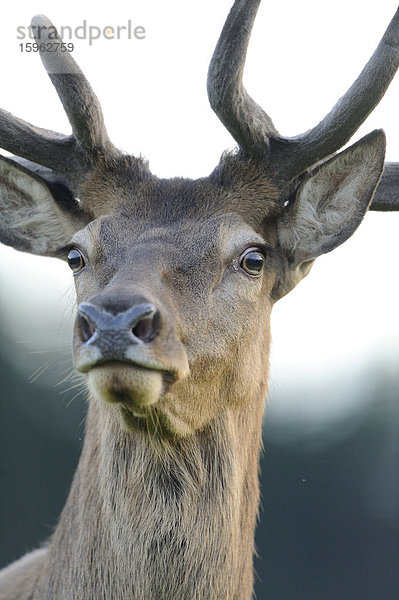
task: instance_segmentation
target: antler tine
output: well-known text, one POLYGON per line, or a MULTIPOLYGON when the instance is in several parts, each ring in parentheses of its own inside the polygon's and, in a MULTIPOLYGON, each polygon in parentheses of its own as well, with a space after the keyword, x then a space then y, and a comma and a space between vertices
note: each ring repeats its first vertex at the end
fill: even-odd
POLYGON ((332 154, 346 144, 355 132, 380 101, 385 93, 399 66, 399 9, 398 9, 374 53, 359 76, 346 93, 320 123, 308 132, 294 138, 282 140, 275 140, 274 153, 272 157, 276 165, 283 160, 284 178, 289 179, 299 174, 318 161, 332 154))
POLYGON ((32 160, 59 171, 63 171, 73 170, 75 166, 75 159, 73 149, 74 141, 72 136, 64 136, 58 133, 37 127, 21 119, 0 108, 0 147, 19 156, 32 160))
POLYGON ((72 127, 73 135, 65 135, 35 126, 3 110, 0 110, 0 147, 16 155, 65 175, 72 188, 78 193, 82 182, 95 157, 100 154, 117 152, 108 138, 99 102, 90 85, 70 54, 62 45, 62 39, 55 35, 56 30, 49 19, 41 14, 32 19, 32 27, 39 49, 42 61, 51 80, 60 98, 72 127), (52 51, 46 51, 50 43, 52 51))
POLYGON ((377 211, 399 211, 399 163, 395 163, 387 162, 385 166, 382 178, 375 192, 373 200, 369 210, 377 211))
POLYGON ((212 108, 244 152, 249 155, 258 155, 263 158, 268 155, 270 137, 277 137, 278 133, 268 115, 254 101, 248 94, 243 85, 242 79, 247 49, 253 25, 261 0, 236 0, 228 16, 219 39, 209 67, 207 84, 209 100, 212 108))
POLYGON ((51 21, 44 15, 37 15, 32 20, 32 28, 39 47, 40 55, 44 66, 58 94, 70 122, 76 141, 86 150, 92 151, 96 149, 102 150, 111 146, 106 130, 100 103, 86 78, 68 51, 62 51, 62 40, 55 32, 55 28, 51 21), (46 51, 47 43, 51 43, 51 48, 58 48, 53 52, 46 51))

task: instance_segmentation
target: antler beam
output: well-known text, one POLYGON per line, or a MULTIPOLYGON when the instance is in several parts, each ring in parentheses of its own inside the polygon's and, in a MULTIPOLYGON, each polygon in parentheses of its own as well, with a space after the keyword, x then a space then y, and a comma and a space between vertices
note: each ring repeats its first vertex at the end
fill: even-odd
MULTIPOLYGON (((245 90, 242 80, 248 43, 260 0, 236 0, 231 10, 216 47, 210 66, 208 76, 208 93, 211 106, 238 144, 242 152, 249 156, 267 161, 268 172, 287 183, 319 161, 339 150, 351 137, 382 98, 399 66, 399 9, 392 20, 373 55, 355 82, 322 121, 310 131, 293 138, 285 138, 279 135, 270 118, 255 102, 245 90)), ((374 206, 377 207, 377 198, 374 206)))
POLYGON ((377 211, 395 211, 399 210, 399 163, 387 162, 385 165, 383 176, 375 192, 373 200, 369 210, 377 211))

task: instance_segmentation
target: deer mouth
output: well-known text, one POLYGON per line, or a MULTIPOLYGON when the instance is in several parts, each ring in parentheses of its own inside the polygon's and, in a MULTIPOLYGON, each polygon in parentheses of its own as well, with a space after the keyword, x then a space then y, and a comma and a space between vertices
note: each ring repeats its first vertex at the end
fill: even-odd
POLYGON ((172 371, 140 365, 135 363, 113 362, 99 363, 88 371, 88 383, 90 391, 100 400, 110 404, 117 404, 134 417, 143 419, 149 415, 149 409, 155 405, 176 380, 176 376, 172 371))

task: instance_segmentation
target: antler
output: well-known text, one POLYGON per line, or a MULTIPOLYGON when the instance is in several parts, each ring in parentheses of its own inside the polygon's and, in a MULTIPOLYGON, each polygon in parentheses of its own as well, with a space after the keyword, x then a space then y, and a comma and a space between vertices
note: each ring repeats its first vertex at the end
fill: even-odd
POLYGON ((399 163, 387 162, 385 165, 383 176, 375 192, 373 200, 370 209, 376 211, 386 211, 399 210, 399 163))
POLYGON ((228 16, 219 39, 209 67, 207 84, 209 99, 211 106, 243 151, 249 155, 267 156, 269 152, 269 140, 279 136, 269 116, 263 110, 248 94, 243 85, 242 79, 248 45, 260 0, 236 0, 228 16))
POLYGON ((62 39, 54 36, 55 29, 50 20, 41 14, 32 19, 32 27, 39 49, 43 64, 61 100, 72 128, 73 134, 68 136, 34 126, 0 109, 0 146, 6 150, 63 174, 74 189, 78 190, 88 170, 99 154, 117 152, 108 137, 100 104, 88 81, 68 51, 62 51, 62 39), (47 43, 51 43, 52 53, 45 50, 47 43))
MULTIPOLYGON (((236 0, 225 23, 210 64, 208 76, 208 95, 212 107, 220 119, 233 136, 244 154, 267 161, 269 172, 274 173, 282 180, 288 182, 319 161, 339 150, 351 137, 382 98, 399 66, 399 8, 392 20, 373 55, 355 82, 322 121, 310 131, 293 138, 284 138, 278 134, 270 118, 254 101, 247 93, 242 82, 242 78, 248 43, 260 0, 236 0)), ((386 172, 386 178, 391 172, 391 166, 386 172)))

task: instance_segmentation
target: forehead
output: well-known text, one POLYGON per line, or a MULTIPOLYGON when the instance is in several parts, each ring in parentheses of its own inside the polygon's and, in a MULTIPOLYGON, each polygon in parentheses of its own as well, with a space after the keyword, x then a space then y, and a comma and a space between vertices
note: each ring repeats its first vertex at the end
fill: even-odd
POLYGON ((94 217, 98 217, 108 214, 126 215, 130 220, 158 221, 164 226, 169 223, 187 220, 199 220, 216 215, 234 214, 255 228, 267 217, 277 216, 281 210, 281 191, 274 186, 267 177, 254 177, 254 166, 233 156, 225 155, 218 166, 210 176, 194 180, 182 178, 160 179, 151 173, 146 164, 128 156, 99 164, 90 175, 83 189, 82 208, 94 217))
POLYGON ((174 255, 178 249, 203 253, 220 248, 229 253, 237 246, 249 243, 262 243, 266 223, 276 215, 276 193, 267 182, 254 186, 252 177, 247 181, 235 173, 234 168, 219 168, 210 177, 196 180, 182 179, 158 179, 147 170, 136 172, 128 159, 123 165, 119 163, 113 168, 95 173, 86 186, 86 196, 88 204, 95 207, 95 218, 86 228, 76 236, 76 241, 90 247, 102 247, 105 253, 124 254, 132 248, 157 249, 160 254, 165 254, 166 249, 174 255))
POLYGON ((150 252, 158 255, 194 252, 197 256, 209 253, 221 253, 228 256, 243 246, 261 244, 265 242, 263 237, 237 215, 231 214, 197 218, 184 218, 174 221, 159 222, 155 219, 134 219, 128 214, 121 212, 100 217, 90 223, 81 231, 74 236, 74 242, 102 254, 125 255, 138 250, 142 253, 150 252))

